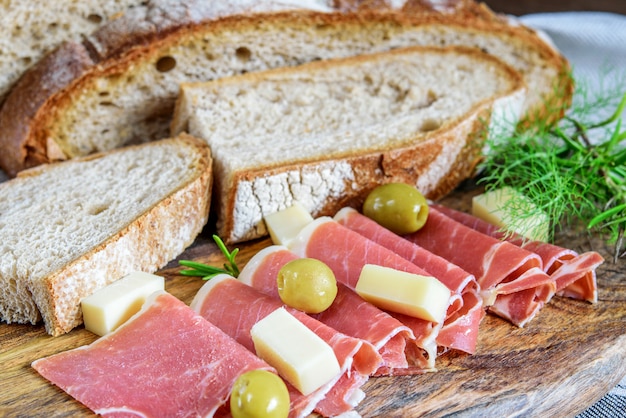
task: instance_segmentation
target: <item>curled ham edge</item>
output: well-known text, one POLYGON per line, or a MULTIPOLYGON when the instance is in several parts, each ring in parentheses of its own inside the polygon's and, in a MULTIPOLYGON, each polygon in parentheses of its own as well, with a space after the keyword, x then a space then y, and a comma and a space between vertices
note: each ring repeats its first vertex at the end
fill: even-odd
POLYGON ((90 344, 33 361, 32 367, 40 374, 96 413, 103 416, 122 414, 148 416, 157 414, 210 416, 223 409, 229 397, 231 388, 240 374, 251 370, 262 369, 276 372, 273 368, 250 352, 208 321, 198 315, 179 299, 164 291, 157 291, 148 297, 140 310, 114 331, 90 344), (152 380, 150 393, 143 397, 146 379, 152 380), (171 401, 168 406, 163 405, 159 400, 171 401), (146 334, 160 337, 156 338, 145 338, 146 334), (220 378, 208 378, 209 374, 220 378), (190 336, 194 345, 189 343, 190 336))
POLYGON ((447 259, 475 275, 480 286, 485 305, 490 312, 505 319, 519 327, 524 327, 556 293, 555 280, 543 271, 541 258, 536 254, 516 246, 506 241, 502 241, 470 228, 438 211, 435 205, 430 205, 428 219, 425 225, 415 233, 403 237, 447 259), (439 230, 445 230, 448 234, 441 234, 439 230))
POLYGON ((572 250, 549 243, 538 241, 529 240, 518 234, 507 232, 498 227, 468 213, 459 211, 437 204, 431 205, 445 215, 475 230, 498 239, 506 240, 538 255, 542 260, 544 272, 551 276, 555 282, 557 295, 587 301, 591 303, 597 303, 597 292, 596 269, 604 260, 600 254, 594 251, 588 251, 580 254, 572 250))
MULTIPOLYGON (((305 396, 286 381, 289 390, 291 406, 290 417, 305 417, 315 411, 324 416, 334 416, 349 412, 364 399, 365 395, 360 388, 380 365, 381 359, 374 347, 365 341, 346 336, 333 329, 334 336, 330 339, 319 332, 317 328, 329 328, 303 313, 294 309, 287 307, 288 311, 331 345, 338 358, 340 366, 340 373, 332 380, 309 395, 305 396), (342 341, 352 339, 353 349, 348 353, 339 353, 338 349, 345 345, 342 341)), ((219 304, 230 311, 236 308, 228 301, 242 297, 242 292, 254 292, 253 303, 269 305, 266 315, 285 305, 226 274, 222 274, 213 278, 201 287, 190 305, 193 310, 213 323, 251 351, 253 351, 253 345, 249 331, 243 333, 248 341, 241 341, 235 336, 230 333, 225 324, 217 323, 207 316, 205 309, 211 309, 219 304), (229 286, 227 293, 232 293, 232 297, 227 299, 217 297, 219 286, 229 286), (216 291, 216 297, 211 296, 216 291)), ((250 311, 246 310, 242 317, 246 317, 250 311)), ((250 310, 251 305, 245 305, 250 310)), ((239 327, 238 332, 242 331, 239 327)))
MULTIPOLYGON (((381 366, 373 375, 378 376, 393 375, 397 369, 406 369, 408 364, 405 354, 406 342, 415 339, 412 330, 397 319, 364 300, 351 289, 339 282, 337 297, 331 306, 323 312, 312 316, 317 319, 345 334, 367 341, 373 345, 381 355, 383 362, 381 366), (358 321, 346 321, 347 318, 353 317, 358 313, 358 321)), ((281 245, 273 245, 260 251, 252 257, 241 271, 238 279, 243 282, 276 299, 280 299, 278 292, 276 278, 281 267, 288 262, 300 258, 285 246, 281 245)))
MULTIPOLYGON (((295 238, 288 243, 287 247, 300 257, 307 257, 316 258, 326 263, 333 270, 338 281, 344 284, 353 290, 358 280, 354 273, 359 273, 364 264, 375 264, 425 276, 432 276, 419 267, 390 250, 345 227, 329 217, 319 217, 304 227, 295 238), (334 245, 328 245, 327 239, 333 239, 327 237, 327 228, 336 229, 339 234, 345 242, 350 241, 349 247, 342 249, 337 248, 338 241, 334 241, 334 245), (356 269, 350 269, 347 264, 349 260, 355 261, 356 269), (367 255, 364 259, 354 251, 361 250, 367 255), (384 257, 384 261, 375 259, 377 255, 384 257), (318 248, 324 248, 323 253, 317 252, 318 248)), ((443 321, 434 322, 397 313, 388 312, 393 316, 406 325, 412 330, 416 338, 407 345, 406 350, 410 365, 402 374, 412 374, 428 371, 436 371, 435 362, 438 352, 436 339, 443 325, 443 321)), ((450 304, 457 298, 451 291, 450 304)), ((402 369, 396 369, 393 374, 399 375, 402 369)))
POLYGON ((346 227, 391 250, 420 267, 446 285, 452 293, 451 302, 443 325, 436 338, 437 345, 444 351, 450 349, 459 350, 473 355, 476 351, 479 326, 485 314, 478 284, 475 277, 452 263, 406 240, 392 232, 350 207, 346 207, 337 212, 333 219, 346 227))

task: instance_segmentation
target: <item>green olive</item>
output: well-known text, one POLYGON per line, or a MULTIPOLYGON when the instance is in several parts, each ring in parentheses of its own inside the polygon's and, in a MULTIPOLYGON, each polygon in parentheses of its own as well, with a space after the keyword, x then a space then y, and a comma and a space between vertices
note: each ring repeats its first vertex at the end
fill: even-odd
POLYGON ((288 416, 290 408, 290 402, 288 390, 283 380, 276 374, 266 370, 258 369, 241 374, 235 382, 231 391, 230 404, 231 414, 233 418, 284 418, 288 416))
POLYGON ((428 204, 426 199, 415 187, 402 183, 389 183, 377 187, 370 192, 363 205, 363 214, 390 230, 400 235, 412 233, 420 229, 425 223, 428 216, 428 204))
POLYGON ((316 259, 308 258, 301 258, 290 261, 279 270, 277 277, 277 282, 278 292, 281 299, 286 305, 298 309, 307 313, 319 313, 327 309, 333 302, 337 294, 337 286, 336 279, 332 270, 324 263, 316 259))

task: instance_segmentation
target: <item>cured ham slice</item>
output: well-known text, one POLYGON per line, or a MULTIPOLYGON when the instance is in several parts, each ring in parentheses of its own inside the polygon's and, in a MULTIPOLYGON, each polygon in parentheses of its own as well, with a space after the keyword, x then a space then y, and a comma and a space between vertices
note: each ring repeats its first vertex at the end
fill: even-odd
POLYGON ((147 299, 141 311, 112 333, 95 341, 91 344, 35 361, 31 366, 40 374, 96 413, 102 416, 165 416, 170 417, 211 416, 227 401, 232 386, 239 375, 253 369, 274 370, 219 329, 194 312, 180 300, 165 292, 157 292, 147 299))
POLYGON ((406 240, 353 209, 346 207, 338 212, 334 218, 339 223, 394 252, 415 264, 445 284, 453 293, 452 301, 442 328, 437 335, 436 341, 438 346, 463 351, 471 354, 475 354, 478 335, 478 330, 485 313, 479 293, 479 287, 474 276, 447 260, 413 243, 406 240))
MULTIPOLYGON (((367 263, 425 276, 431 276, 430 274, 394 252, 376 243, 349 229, 328 217, 319 217, 309 224, 289 243, 288 248, 300 257, 309 257, 319 259, 328 265, 333 271, 337 280, 353 290, 358 282, 362 268, 367 263)), ((422 371, 434 370, 437 351, 436 338, 443 324, 405 316, 389 312, 411 329, 415 337, 407 347, 408 359, 411 367, 406 372, 411 373, 422 371)))
MULTIPOLYGON (((406 368, 408 365, 405 354, 406 341, 414 338, 412 330, 390 315, 364 300, 357 294, 342 283, 338 283, 338 293, 332 305, 321 313, 312 316, 327 325, 343 333, 370 342, 382 356, 382 366, 373 374, 378 376, 394 374, 393 369, 406 368)), ((280 299, 278 292, 276 279, 279 271, 285 264, 299 257, 284 246, 275 245, 263 249, 250 259, 239 275, 238 279, 243 282, 276 299, 280 299)))
MULTIPOLYGON (((361 340, 347 336, 331 328, 302 312, 286 307, 289 312, 331 346, 341 367, 341 373, 335 379, 308 396, 303 395, 291 385, 287 385, 290 393, 291 407, 290 417, 304 417, 314 411, 325 416, 334 416, 351 411, 363 398, 364 394, 360 388, 380 365, 382 359, 373 346, 361 340)), ((224 275, 220 275, 211 279, 200 289, 191 304, 192 309, 225 332, 250 351, 255 352, 253 341, 250 334, 251 327, 257 322, 284 305, 278 300, 262 293, 234 278, 224 275)))
POLYGON ((521 328, 535 316, 540 309, 552 298, 556 291, 554 280, 542 270, 542 260, 538 255, 507 242, 499 240, 468 227, 450 218, 431 206, 426 224, 415 233, 404 236, 408 240, 448 260, 475 276, 481 290, 482 297, 490 312, 508 320, 521 328), (533 297, 524 297, 514 294, 523 291, 526 296, 532 292, 533 297))
POLYGON ((470 214, 442 206, 436 205, 437 210, 471 228, 498 239, 504 239, 527 250, 537 254, 542 260, 544 271, 552 277, 556 284, 556 294, 562 296, 589 301, 593 303, 597 303, 597 293, 596 270, 599 265, 603 263, 604 259, 599 253, 592 251, 581 253, 549 243, 529 240, 517 234, 502 231, 500 228, 470 214))

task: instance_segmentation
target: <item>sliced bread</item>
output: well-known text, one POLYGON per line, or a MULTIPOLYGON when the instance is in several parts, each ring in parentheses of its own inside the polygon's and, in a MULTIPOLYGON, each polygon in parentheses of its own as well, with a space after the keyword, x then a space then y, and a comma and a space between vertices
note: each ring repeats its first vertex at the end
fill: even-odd
POLYGON ((86 39, 84 43, 67 43, 45 58, 22 77, 5 102, 0 115, 0 166, 11 176, 24 168, 55 160, 65 159, 106 150, 147 138, 154 139, 166 136, 180 82, 207 81, 243 73, 296 65, 317 60, 344 57, 415 45, 462 45, 480 48, 498 57, 522 73, 529 87, 526 111, 533 113, 545 109, 545 100, 552 99, 567 104, 571 93, 571 80, 565 77, 569 69, 567 61, 540 36, 531 30, 495 15, 485 8, 471 4, 452 13, 429 12, 408 2, 402 11, 371 8, 354 12, 308 12, 304 11, 230 14, 228 7, 218 8, 202 1, 187 1, 170 11, 163 9, 137 9, 104 26, 86 39))
POLYGON ((5 0, 0 3, 0 105, 14 82, 30 67, 63 42, 71 40, 78 41, 112 19, 120 16, 130 9, 144 3, 144 0, 83 0, 79 1, 57 0, 5 0))
POLYGON ((338 60, 320 61, 299 66, 243 75, 204 83, 184 83, 176 105, 172 127, 174 133, 186 131, 209 142, 215 161, 215 181, 218 231, 223 240, 235 242, 257 238, 266 234, 263 216, 285 208, 298 201, 315 216, 332 215, 344 205, 358 206, 374 186, 386 182, 400 181, 414 184, 428 197, 435 199, 445 194, 473 173, 492 111, 496 107, 504 126, 515 127, 525 96, 525 86, 519 74, 492 56, 475 49, 459 47, 437 48, 414 47, 338 60))
POLYGON ((58 335, 69 331, 82 322, 79 300, 134 270, 154 272, 173 259, 192 243, 207 221, 210 198, 212 161, 209 149, 204 141, 183 134, 175 138, 167 139, 26 170, 17 177, 0 184, 0 318, 9 323, 37 323, 42 317, 48 334, 58 335))

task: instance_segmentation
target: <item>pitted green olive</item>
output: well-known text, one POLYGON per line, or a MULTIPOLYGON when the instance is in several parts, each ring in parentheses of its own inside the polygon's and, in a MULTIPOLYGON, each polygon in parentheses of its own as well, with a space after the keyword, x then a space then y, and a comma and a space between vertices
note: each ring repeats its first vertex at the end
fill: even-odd
POLYGON ((400 235, 407 234, 417 231, 425 224, 428 214, 428 204, 426 199, 415 187, 402 183, 389 183, 377 187, 370 192, 363 205, 363 214, 388 229, 400 235))
POLYGON ((290 402, 288 390, 283 380, 277 375, 267 370, 257 369, 242 374, 235 382, 231 391, 230 406, 231 414, 233 418, 287 418, 290 408, 290 402))
POLYGON ((337 294, 337 286, 336 279, 332 270, 324 262, 311 258, 301 258, 290 261, 281 268, 277 276, 277 285, 280 298, 288 306, 298 309, 307 313, 319 313, 327 309, 333 302, 337 294))

